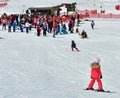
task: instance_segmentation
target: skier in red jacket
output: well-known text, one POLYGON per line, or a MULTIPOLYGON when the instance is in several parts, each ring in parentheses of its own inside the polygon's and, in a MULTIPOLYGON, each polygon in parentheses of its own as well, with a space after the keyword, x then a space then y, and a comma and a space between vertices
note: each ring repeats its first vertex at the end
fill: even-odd
POLYGON ((102 75, 99 63, 98 62, 94 62, 90 65, 91 67, 91 80, 88 86, 87 90, 94 90, 93 86, 96 80, 98 83, 98 91, 104 91, 103 88, 101 78, 102 80, 102 75))

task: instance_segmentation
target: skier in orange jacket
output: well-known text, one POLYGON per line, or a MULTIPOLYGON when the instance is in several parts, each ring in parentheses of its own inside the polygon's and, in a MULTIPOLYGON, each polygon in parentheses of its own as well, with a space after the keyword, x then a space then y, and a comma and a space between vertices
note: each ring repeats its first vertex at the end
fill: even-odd
POLYGON ((98 62, 94 62, 90 65, 91 67, 91 80, 88 86, 87 90, 94 90, 93 86, 96 80, 98 83, 98 91, 104 91, 103 88, 101 78, 102 80, 102 74, 99 63, 98 62))

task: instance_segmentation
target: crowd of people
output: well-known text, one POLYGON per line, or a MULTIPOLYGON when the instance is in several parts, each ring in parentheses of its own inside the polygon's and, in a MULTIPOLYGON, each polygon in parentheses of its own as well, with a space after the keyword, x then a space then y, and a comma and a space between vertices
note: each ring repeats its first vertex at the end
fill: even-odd
POLYGON ((46 15, 48 16, 44 15, 45 16, 41 15, 33 15, 19 14, 15 14, 7 15, 5 12, 0 18, 0 24, 2 25, 2 29, 4 30, 8 30, 8 32, 17 32, 15 31, 19 29, 22 32, 30 33, 28 32, 33 28, 35 28, 37 33, 37 36, 40 36, 42 32, 43 36, 46 36, 48 31, 48 33, 53 33, 53 37, 55 37, 55 35, 59 33, 59 34, 63 35, 61 34, 68 34, 68 32, 73 33, 74 33, 75 20, 75 16, 73 14, 68 21, 67 20, 68 25, 63 21, 63 17, 58 16, 57 18, 54 16, 46 15))
MULTIPOLYGON (((53 37, 54 39, 57 34, 63 35, 62 34, 74 33, 75 22, 80 21, 80 17, 77 16, 77 18, 75 15, 71 15, 67 21, 68 22, 64 21, 65 17, 56 16, 46 15, 41 15, 37 14, 33 15, 21 14, 15 14, 7 15, 5 12, 0 18, 0 25, 2 25, 2 30, 8 30, 8 32, 16 32, 16 30, 20 30, 20 32, 24 32, 28 33, 33 29, 31 28, 35 28, 36 30, 37 36, 40 36, 42 33, 44 37, 45 35, 46 37, 47 33, 52 33, 53 35, 53 37)), ((82 38, 88 38, 88 37, 87 33, 83 30, 81 34, 82 38)), ((92 19, 91 25, 92 29, 94 29, 94 25, 95 25, 94 21, 92 19)), ((75 33, 79 33, 78 31, 75 33)))

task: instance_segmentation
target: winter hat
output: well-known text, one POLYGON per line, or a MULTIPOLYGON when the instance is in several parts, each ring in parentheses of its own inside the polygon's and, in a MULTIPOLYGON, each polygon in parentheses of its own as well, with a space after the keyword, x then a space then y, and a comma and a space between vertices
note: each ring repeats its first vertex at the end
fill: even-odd
POLYGON ((100 63, 100 58, 96 57, 92 57, 92 61, 95 63, 100 63))
POLYGON ((74 43, 74 40, 70 41, 73 43, 74 43))
POLYGON ((99 64, 100 63, 100 59, 98 58, 97 57, 95 62, 99 64))

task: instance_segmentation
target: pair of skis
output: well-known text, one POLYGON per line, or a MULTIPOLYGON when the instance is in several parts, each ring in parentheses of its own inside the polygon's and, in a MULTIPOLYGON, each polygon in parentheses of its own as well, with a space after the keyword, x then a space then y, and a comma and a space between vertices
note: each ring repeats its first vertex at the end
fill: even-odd
POLYGON ((83 89, 85 90, 90 91, 101 92, 110 93, 112 92, 108 90, 104 90, 92 89, 83 89))

